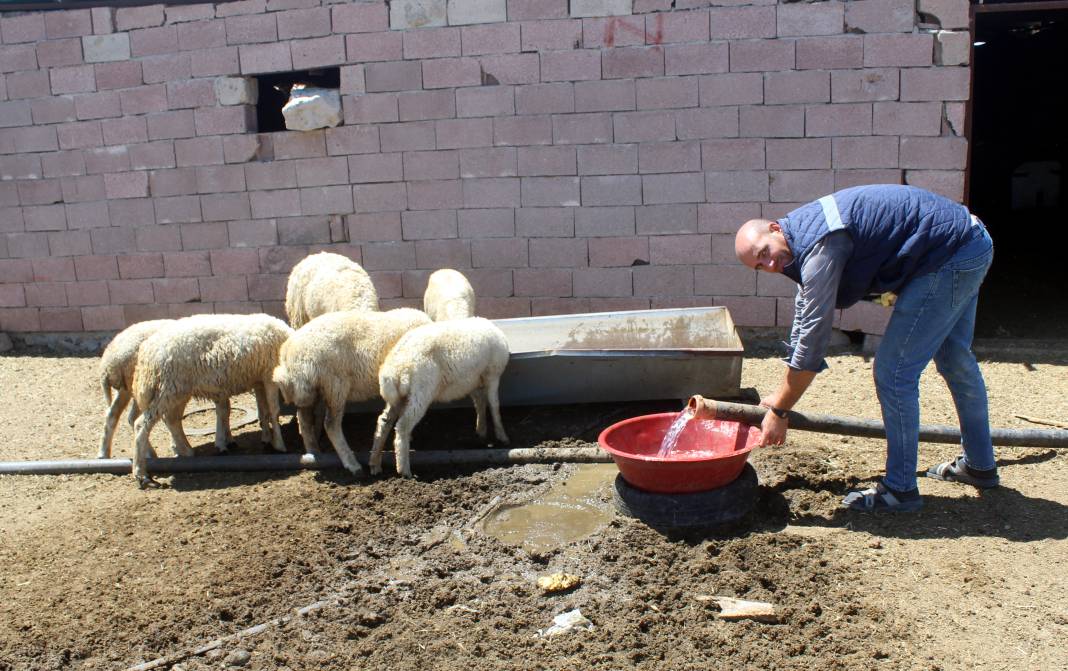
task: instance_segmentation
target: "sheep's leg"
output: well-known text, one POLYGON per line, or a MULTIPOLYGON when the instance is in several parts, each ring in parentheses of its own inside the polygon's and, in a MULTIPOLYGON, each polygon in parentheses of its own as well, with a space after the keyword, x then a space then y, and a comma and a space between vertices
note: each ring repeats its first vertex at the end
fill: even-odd
POLYGON ((150 434, 153 427, 159 419, 159 414, 155 408, 149 408, 135 421, 135 443, 134 458, 132 464, 132 474, 141 489, 151 486, 158 487, 158 483, 147 474, 146 461, 148 453, 152 451, 149 439, 150 434))
POLYGON ((476 413, 476 425, 475 429, 478 436, 484 441, 487 437, 486 410, 487 400, 485 390, 479 387, 470 394, 476 413))
POLYGON ((500 442, 505 444, 509 443, 509 438, 505 432, 501 418, 499 404, 499 375, 489 380, 487 386, 487 395, 494 425, 494 430, 495 436, 500 442))
POLYGON ((272 421, 277 421, 277 413, 271 418, 269 406, 266 396, 266 386, 256 385, 254 389, 257 403, 257 412, 259 424, 261 431, 261 443, 265 444, 272 442, 272 421))
POLYGON ((370 470, 371 475, 379 475, 382 471, 381 463, 384 444, 390 432, 393 428, 400 414, 398 408, 387 403, 385 408, 378 418, 375 432, 373 445, 369 460, 370 470))
POLYGON ((182 425, 182 420, 184 411, 188 398, 177 404, 169 411, 164 416, 164 420, 172 438, 172 444, 177 455, 184 457, 191 457, 195 454, 184 432, 182 425))
POLYGON ((231 406, 229 398, 219 400, 215 400, 215 406, 216 422, 214 444, 218 453, 226 453, 228 450, 228 444, 230 441, 230 420, 231 406))
MULTIPOLYGON (((132 431, 134 429, 136 420, 141 414, 137 403, 134 399, 130 404, 129 411, 127 414, 127 421, 132 431)), ((152 458, 157 458, 157 454, 154 449, 150 444, 148 448, 148 456, 152 458)))
POLYGON ((432 396, 428 393, 424 395, 417 392, 410 395, 403 411, 395 424, 394 449, 397 472, 404 477, 411 478, 412 474, 410 464, 410 441, 413 430, 426 413, 432 400, 432 396))
POLYGON ((122 413, 132 396, 129 390, 119 389, 117 394, 113 400, 106 415, 104 432, 101 443, 98 458, 110 458, 115 429, 122 413))
POLYGON ((321 397, 317 399, 314 408, 314 424, 313 429, 316 440, 320 437, 324 430, 325 426, 326 403, 321 397))
POLYGON ((344 399, 339 403, 328 403, 326 409, 325 426, 326 432, 345 468, 355 475, 361 475, 363 470, 345 439, 342 429, 342 422, 344 411, 344 399))
POLYGON ((261 386, 257 384, 257 398, 262 393, 266 401, 269 426, 271 430, 271 444, 273 449, 278 452, 286 452, 286 447, 281 432, 279 421, 279 391, 277 385, 267 382, 261 386))
POLYGON ((318 440, 318 425, 315 418, 315 411, 311 408, 297 408, 297 415, 299 431, 304 445, 305 452, 311 454, 318 454, 320 451, 318 440))

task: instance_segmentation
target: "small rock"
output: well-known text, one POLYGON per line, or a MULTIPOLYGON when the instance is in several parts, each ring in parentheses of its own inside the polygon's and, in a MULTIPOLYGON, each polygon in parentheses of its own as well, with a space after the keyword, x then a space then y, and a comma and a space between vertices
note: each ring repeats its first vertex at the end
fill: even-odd
POLYGON ((572 589, 581 583, 581 579, 578 575, 563 573, 555 573, 550 575, 542 576, 537 579, 537 586, 547 593, 553 593, 572 589))
POLYGON ((882 549, 882 544, 880 540, 876 539, 869 542, 867 547, 874 549, 882 549))
POLYGON ((226 657, 225 662, 228 666, 236 667, 245 666, 250 661, 251 655, 248 651, 241 649, 235 649, 226 657))

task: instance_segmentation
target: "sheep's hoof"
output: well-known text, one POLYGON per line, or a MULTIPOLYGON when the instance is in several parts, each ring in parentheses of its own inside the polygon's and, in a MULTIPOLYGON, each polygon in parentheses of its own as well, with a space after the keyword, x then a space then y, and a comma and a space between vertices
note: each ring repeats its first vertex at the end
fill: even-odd
POLYGON ((369 468, 369 472, 371 476, 376 477, 382 474, 383 470, 381 465, 370 465, 369 468))
POLYGON ((149 476, 142 476, 138 478, 138 485, 141 490, 161 488, 162 484, 157 481, 149 476))

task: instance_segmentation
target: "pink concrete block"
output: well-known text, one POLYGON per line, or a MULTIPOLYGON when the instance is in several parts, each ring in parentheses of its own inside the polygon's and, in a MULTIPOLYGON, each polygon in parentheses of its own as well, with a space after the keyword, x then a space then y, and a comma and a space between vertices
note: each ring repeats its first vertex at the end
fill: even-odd
POLYGON ((728 48, 728 43, 723 42, 684 44, 667 46, 664 51, 665 63, 665 73, 669 75, 682 75, 727 72, 729 63, 728 48))
MULTIPOLYGON (((80 203, 76 202, 72 203, 68 200, 66 207, 67 211, 68 227, 72 229, 83 229, 110 226, 109 213, 109 206, 105 201, 85 202, 80 203)), ((100 197, 103 198, 103 181, 101 177, 100 182, 100 197)))
POLYGON ((400 121, 412 121, 433 119, 454 118, 456 114, 456 95, 452 89, 447 90, 427 91, 409 91, 398 94, 399 117, 400 121))
POLYGON ((246 219, 251 216, 249 195, 245 193, 219 193, 200 196, 202 217, 206 221, 229 221, 246 219))
POLYGON ((148 197, 148 173, 143 171, 132 172, 112 173, 104 175, 105 185, 105 191, 109 199, 134 198, 148 197))
POLYGON ((523 21, 540 19, 563 18, 569 16, 568 0, 507 0, 507 15, 509 21, 523 21))
POLYGON ((471 25, 462 27, 462 55, 473 55, 506 54, 520 51, 520 23, 501 23, 499 24, 471 25))
POLYGON ((715 74, 701 77, 699 86, 701 106, 706 107, 728 105, 758 104, 763 102, 763 77, 759 74, 715 74))
POLYGON ((278 240, 280 245, 301 245, 324 244, 330 242, 330 223, 329 218, 320 216, 309 216, 305 217, 297 217, 278 220, 277 225, 278 240))
POLYGON ((668 175, 647 175, 642 177, 642 184, 643 200, 645 204, 656 204, 698 202, 705 202, 705 182, 703 173, 677 173, 668 175))
POLYGON ((191 168, 180 168, 172 170, 154 170, 149 175, 150 192, 155 196, 172 196, 193 194, 197 193, 195 170, 191 168))
POLYGON ((31 208, 27 206, 46 205, 62 201, 61 185, 58 179, 46 179, 20 182, 17 187, 19 201, 24 207, 26 219, 30 220, 31 208))
POLYGON ((482 70, 478 59, 463 57, 459 58, 447 58, 422 61, 422 86, 428 89, 467 86, 474 86, 482 83, 482 70))
POLYGON ((12 284, 22 282, 30 282, 34 281, 32 265, 32 261, 28 259, 0 259, 0 283, 7 284, 12 284))
MULTIPOLYGON (((22 155, 0 157, 0 174, 6 179, 38 179, 42 174, 41 163, 38 155, 22 155)), ((65 149, 69 147, 63 144, 62 128, 60 134, 60 146, 65 149)))
POLYGON ((791 170, 793 171, 772 172, 770 176, 770 201, 775 202, 788 202, 792 203, 805 202, 817 199, 834 191, 834 173, 829 170, 791 170))
POLYGON ((520 196, 520 180, 513 178, 474 178, 463 180, 463 207, 480 208, 507 207, 518 207, 521 201, 520 196))
POLYGON ((933 62, 934 42, 933 35, 929 33, 919 33, 915 34, 864 35, 864 67, 906 67, 931 66, 933 62))
POLYGON ((7 253, 12 258, 39 258, 49 256, 50 252, 48 245, 48 233, 42 232, 32 233, 11 233, 7 235, 7 253))
POLYGON ((795 61, 794 43, 790 41, 760 40, 744 40, 730 43, 730 68, 732 72, 777 71, 794 69, 795 61))
POLYGON ((454 150, 407 152, 403 154, 403 178, 408 181, 437 180, 455 180, 460 176, 459 169, 459 154, 454 150))
POLYGON ((176 29, 179 51, 192 51, 218 48, 227 46, 225 20, 206 20, 179 24, 176 29))
POLYGON ((769 200, 769 173, 762 171, 733 171, 729 172, 706 172, 706 193, 709 202, 720 203, 749 202, 760 202, 769 200))
POLYGON ((777 13, 777 33, 780 37, 826 35, 832 35, 841 34, 844 29, 844 3, 787 4, 779 7, 777 13))
POLYGON ((48 234, 48 243, 50 254, 54 257, 77 256, 91 254, 91 240, 88 231, 60 231, 48 234))
POLYGON ((574 91, 576 112, 623 111, 636 109, 634 80, 576 82, 574 91))
POLYGON ((293 63, 290 48, 290 43, 286 42, 240 45, 238 48, 242 74, 252 74, 268 72, 281 72, 293 69, 293 63))
POLYGON ((196 278, 165 278, 152 281, 153 293, 155 302, 160 304, 175 303, 184 303, 201 302, 201 297, 199 283, 196 278))
POLYGON ((521 115, 557 113, 569 113, 574 111, 574 102, 573 85, 569 83, 553 83, 517 87, 515 91, 516 99, 516 113, 521 115))
POLYGON ((770 139, 766 140, 766 167, 772 169, 830 169, 832 161, 832 144, 829 138, 770 139))
POLYGON ((580 201, 579 177, 523 177, 521 181, 521 202, 523 207, 556 206, 578 206, 580 201))
POLYGON ((130 52, 132 57, 140 57, 178 52, 177 29, 173 26, 157 27, 133 30, 129 32, 130 38, 130 52))
MULTIPOLYGON (((75 121, 75 113, 74 100, 72 96, 56 96, 31 101, 29 106, 33 124, 46 124, 75 121)), ((29 121, 24 125, 29 125, 29 121)))
POLYGON ((755 273, 757 282, 757 295, 764 296, 772 296, 791 299, 795 297, 797 292, 797 284, 785 276, 779 273, 767 273, 760 272, 755 273))
POLYGON ((222 47, 209 49, 197 50, 192 52, 191 62, 192 76, 197 77, 204 77, 235 74, 241 72, 240 61, 240 55, 238 47, 222 47))
POLYGON ((20 15, 6 15, 0 22, 0 35, 4 44, 9 44, 40 41, 46 38, 44 17, 47 13, 31 13, 20 15))
POLYGON ((844 136, 855 135, 870 135, 872 130, 872 105, 868 103, 853 104, 812 105, 805 108, 804 119, 805 135, 809 137, 844 136))
POLYGON ((520 146, 548 144, 552 144, 554 139, 554 130, 552 120, 549 116, 520 116, 516 117, 500 117, 493 119, 493 143, 497 145, 520 146))
POLYGON ((253 218, 259 218, 297 216, 301 215, 299 190, 293 189, 283 189, 251 192, 249 196, 251 209, 253 218))
POLYGON ((119 91, 121 108, 124 115, 133 115, 168 111, 168 104, 166 90, 166 86, 160 84, 144 86, 119 91))
POLYGON ((51 126, 21 128, 15 135, 13 142, 15 152, 26 154, 32 152, 56 151, 60 148, 57 129, 51 126))
POLYGON ((566 146, 553 146, 551 147, 521 147, 518 152, 518 175, 523 176, 548 176, 577 175, 576 151, 574 147, 566 146))
POLYGON ((515 210, 515 230, 517 236, 530 238, 547 237, 560 237, 571 238, 575 236, 574 215, 575 207, 538 207, 534 208, 522 208, 515 210))
POLYGON ((231 246, 236 248, 245 247, 254 247, 273 246, 278 244, 277 221, 273 219, 263 220, 231 221, 227 222, 228 235, 231 246))
POLYGON ((935 192, 958 202, 963 201, 964 191, 964 172, 957 170, 920 170, 910 169, 905 172, 905 183, 935 192))
POLYGON ((87 331, 119 331, 127 325, 121 306, 92 306, 81 308, 84 329, 87 331))
POLYGON ((408 208, 415 210, 448 209, 457 209, 463 207, 463 187, 460 180, 431 180, 433 181, 411 182, 407 183, 407 194, 408 208))
POLYGON ((279 275, 249 275, 247 279, 250 300, 257 301, 284 301, 287 277, 279 275))
POLYGON ((117 257, 120 279, 139 279, 163 277, 164 273, 163 254, 136 254, 134 255, 121 255, 117 257))
POLYGON ((651 111, 647 112, 629 112, 617 113, 613 115, 613 133, 615 142, 670 141, 676 139, 675 116, 671 111, 651 111))
MULTIPOLYGON (((379 133, 377 128, 373 126, 342 126, 335 128, 327 129, 324 135, 326 154, 333 156, 339 155, 375 153, 379 151, 379 133)), ((311 156, 321 155, 318 138, 312 138, 315 142, 313 149, 309 148, 307 154, 311 156)), ((288 141, 283 141, 284 148, 293 145, 288 141)), ((307 133, 291 134, 292 135, 307 135, 307 133)))
POLYGON ((483 56, 479 58, 482 71, 482 85, 495 85, 536 84, 540 79, 540 61, 537 53, 521 53, 483 56))
POLYGON ((44 14, 45 34, 46 38, 53 39, 89 35, 93 34, 91 13, 87 8, 78 10, 51 11, 44 14))
POLYGON ((531 268, 566 268, 587 267, 589 255, 587 240, 579 238, 534 238, 529 241, 529 260, 531 268))
POLYGON ((456 238, 457 234, 456 210, 433 210, 431 211, 411 211, 402 213, 402 234, 404 240, 418 240, 456 238))
POLYGON ((478 240, 471 240, 471 246, 472 266, 476 268, 520 268, 529 266, 528 240, 520 238, 489 238, 478 240))
POLYGON ((579 50, 577 51, 543 52, 540 54, 541 78, 543 82, 587 80, 596 80, 601 78, 601 57, 600 52, 591 50, 579 50))
POLYGON ((563 297, 572 296, 572 271, 568 269, 554 269, 516 269, 513 274, 514 292, 516 296, 540 296, 563 297))
POLYGON ((304 188, 300 189, 301 210, 304 215, 332 214, 344 214, 354 212, 352 187, 347 184, 343 186, 325 186, 304 188))
POLYGON ((402 155, 398 153, 376 154, 357 155, 348 157, 349 180, 355 184, 377 182, 394 182, 403 181, 402 155))
POLYGON ((858 68, 862 66, 864 58, 863 43, 864 38, 857 36, 841 36, 837 37, 804 38, 796 41, 796 68, 801 69, 829 69, 858 68))
POLYGON ((51 283, 75 281, 76 277, 75 265, 73 259, 67 258, 39 258, 31 261, 34 282, 47 282, 51 283))
POLYGON ((856 102, 882 100, 894 100, 898 99, 899 81, 899 71, 895 69, 869 69, 867 70, 851 70, 834 72, 831 76, 831 101, 836 102, 856 102))
POLYGON ((132 228, 153 223, 155 211, 155 203, 150 199, 136 199, 114 200, 107 203, 108 216, 112 226, 132 228))
POLYGON ((461 32, 459 27, 442 27, 406 31, 402 32, 403 42, 403 58, 408 59, 416 59, 454 57, 461 55, 461 32))
POLYGON ((514 88, 510 86, 491 86, 489 87, 477 87, 463 88, 455 90, 456 106, 456 115, 462 117, 499 116, 510 116, 515 114, 515 101, 514 88))
MULTIPOLYGON (((65 283, 54 283, 38 282, 25 286, 25 306, 30 307, 67 307, 65 283)), ((0 293, 0 304, 4 303, 3 293, 0 293)))
POLYGON ((617 16, 582 18, 583 32, 583 40, 582 45, 586 48, 608 48, 626 46, 636 46, 645 44, 645 17, 621 15, 617 16))
POLYGON ((835 169, 876 168, 898 168, 898 137, 883 137, 850 137, 834 138, 833 157, 835 169))
POLYGON ((583 177, 581 183, 582 206, 633 205, 642 205, 642 186, 641 177, 634 175, 617 175, 615 176, 593 176, 583 177))
POLYGON ((641 173, 696 172, 701 171, 701 148, 699 142, 655 142, 639 144, 639 169, 641 173))
POLYGON ((638 145, 616 144, 602 146, 592 145, 578 147, 578 172, 582 175, 603 175, 634 174, 638 172, 638 145))
POLYGON ((662 266, 695 264, 704 265, 711 262, 711 250, 710 237, 706 235, 661 235, 649 237, 650 255, 651 264, 662 266))
POLYGON ((343 97, 343 106, 345 118, 345 124, 356 124, 398 121, 399 117, 397 97, 396 93, 383 93, 381 94, 368 94, 355 97, 347 96, 343 97))
POLYGON ((372 242, 362 245, 363 265, 368 271, 381 270, 403 270, 416 268, 415 243, 411 241, 403 242, 391 241, 389 242, 372 242))
POLYGON ((182 223, 180 227, 183 249, 187 251, 208 250, 228 247, 227 230, 225 223, 211 222, 213 223, 182 223))
POLYGON ((75 40, 50 40, 46 42, 40 42, 36 43, 37 57, 37 65, 43 67, 61 67, 65 65, 79 65, 83 63, 81 56, 81 40, 75 40))
MULTIPOLYGON (((403 58, 402 33, 389 31, 381 33, 371 33, 356 35, 347 35, 345 41, 347 62, 398 61, 403 58)), ((410 88, 419 88, 414 86, 410 88)))
POLYGON ((340 69, 340 91, 343 95, 352 94, 364 94, 366 89, 364 70, 363 64, 359 65, 343 66, 340 69))
POLYGON ((285 159, 321 157, 326 155, 326 134, 321 130, 294 132, 281 131, 270 135, 275 159, 285 159))
POLYGON ((691 77, 673 77, 669 78, 642 79, 636 80, 636 98, 637 108, 642 110, 695 107, 699 104, 699 92, 698 79, 691 77))
MULTIPOLYGON (((423 68, 419 62, 409 61, 394 61, 396 62, 370 63, 365 65, 365 71, 366 91, 371 92, 417 90, 423 87, 423 68)), ((439 70, 447 69, 439 65, 439 70)))
POLYGON ((592 268, 590 269, 577 269, 573 271, 573 292, 575 296, 584 297, 624 297, 631 296, 633 288, 632 271, 628 268, 592 268))
POLYGON ((380 132, 381 149, 383 152, 433 150, 436 146, 435 124, 430 121, 420 121, 395 124, 381 127, 380 132))
POLYGON ((941 102, 916 103, 882 102, 874 104, 873 113, 874 132, 879 135, 939 135, 941 131, 942 106, 941 102))
POLYGON ((713 250, 716 250, 716 240, 721 234, 726 234, 730 237, 729 244, 729 260, 734 261, 734 235, 741 224, 750 219, 760 217, 760 206, 754 203, 710 203, 698 205, 698 231, 713 234, 713 250))
POLYGON ((501 208, 497 209, 466 209, 458 212, 458 235, 463 238, 477 238, 513 237, 516 232, 514 210, 510 208, 501 208))
POLYGON ((604 79, 639 77, 652 77, 665 75, 664 48, 657 46, 648 47, 633 47, 612 49, 602 52, 602 71, 604 79))
POLYGON ((146 170, 170 168, 174 168, 176 164, 173 143, 168 141, 132 145, 129 147, 130 165, 133 170, 146 170))
POLYGON ((207 276, 211 274, 209 251, 196 251, 194 252, 177 252, 164 255, 165 276, 169 278, 178 277, 194 277, 207 276))
POLYGON ((198 280, 201 298, 206 302, 239 302, 248 300, 248 290, 246 278, 242 276, 236 277, 203 277, 198 280))
POLYGON ((229 165, 225 166, 208 166, 196 168, 197 193, 212 193, 245 191, 246 183, 244 166, 236 165, 229 165))
POLYGON ((904 172, 899 169, 858 169, 854 170, 835 170, 835 191, 854 186, 870 184, 904 184, 904 172))
POLYGON ((466 240, 450 239, 452 240, 421 240, 415 242, 416 262, 417 268, 428 269, 434 269, 445 267, 464 269, 471 267, 471 257, 470 242, 466 240))
POLYGON ((119 278, 116 256, 111 255, 102 255, 98 256, 82 256, 74 259, 76 279, 81 281, 92 280, 110 280, 119 278))
POLYGON ((653 45, 684 42, 693 42, 708 41, 710 34, 708 17, 710 13, 704 9, 694 11, 680 11, 651 15, 646 17, 646 43, 653 45))
MULTIPOLYGON (((176 197, 155 198, 154 203, 157 223, 164 224, 174 223, 197 222, 202 221, 202 216, 199 197, 193 196, 174 196, 176 197)), ((183 234, 183 246, 185 244, 183 234)))
POLYGON ((192 57, 187 53, 168 54, 141 59, 143 78, 147 84, 185 80, 192 76, 192 57))
POLYGON ((51 89, 53 94, 91 92, 96 90, 95 74, 93 65, 73 66, 50 69, 51 89))
POLYGON ((355 211, 360 213, 375 212, 398 211, 408 209, 406 185, 402 183, 384 183, 380 184, 361 184, 353 186, 353 193, 355 201, 355 211))
POLYGON ((731 40, 753 38, 770 38, 776 36, 776 12, 774 6, 755 6, 751 7, 715 7, 710 10, 710 35, 712 39, 718 39, 731 40))
POLYGON ((688 266, 642 266, 633 268, 634 295, 655 297, 666 296, 693 296, 693 269, 688 266))
POLYGON ((400 212, 376 212, 349 215, 345 218, 348 229, 349 238, 353 243, 372 242, 386 242, 402 239, 400 212))
POLYGON ((264 160, 273 159, 273 143, 269 137, 258 135, 229 135, 222 138, 224 157, 225 163, 246 163, 253 160, 264 160))
POLYGON ((635 231, 635 220, 634 207, 624 206, 608 206, 606 207, 583 207, 575 209, 575 235, 583 237, 604 237, 633 235, 635 231))
POLYGON ((137 227, 135 236, 136 250, 144 252, 168 252, 181 250, 180 232, 178 227, 167 225, 148 225, 137 227))
POLYGON ((967 139, 962 137, 941 137, 937 138, 919 137, 902 137, 900 141, 900 164, 902 168, 915 169, 962 170, 966 167, 967 155, 967 139))
POLYGON ((121 116, 119 94, 112 92, 104 92, 80 95, 75 97, 75 106, 78 119, 84 120, 91 119, 97 119, 121 116))
POLYGON ((916 4, 913 0, 858 0, 845 4, 845 26, 850 32, 875 33, 910 32, 915 28, 916 4))
POLYGON ((770 327, 776 325, 776 299, 769 297, 750 297, 714 296, 715 304, 727 307, 735 324, 739 326, 754 327, 770 327))
MULTIPOLYGON (((143 82, 141 61, 117 61, 119 62, 98 63, 93 66, 98 90, 124 89, 140 86, 143 82)), ((138 110, 126 113, 140 113, 138 110)))
POLYGON ((164 23, 165 17, 163 4, 135 7, 119 7, 115 9, 114 21, 116 29, 120 31, 128 31, 133 29, 160 26, 164 23))
POLYGON ((127 146, 117 146, 115 147, 92 148, 85 151, 86 169, 88 174, 119 172, 131 169, 127 146))
POLYGON ((318 38, 291 41, 292 69, 311 69, 342 64, 346 61, 344 39, 340 36, 330 36, 318 38))
POLYGON ((301 187, 308 187, 343 184, 349 184, 348 165, 347 160, 343 157, 300 159, 295 161, 297 184, 301 187))
POLYGON ((763 139, 753 138, 751 139, 715 139, 702 141, 702 166, 705 171, 744 170, 760 170, 766 167, 765 156, 765 143, 763 139))
POLYGON ((121 254, 135 251, 135 236, 133 228, 125 228, 112 227, 108 228, 95 228, 90 231, 91 244, 94 254, 121 254))
POLYGON ((844 331, 859 331, 866 334, 883 335, 893 310, 870 301, 860 301, 860 302, 843 311, 839 328, 844 331))
POLYGON ((225 18, 225 26, 227 43, 231 45, 271 42, 279 39, 276 14, 270 14, 247 15, 225 18))
POLYGON ((494 120, 489 118, 474 118, 470 119, 442 120, 435 122, 436 146, 440 149, 448 149, 493 146, 494 120))
POLYGON ((48 71, 44 70, 31 70, 23 72, 14 72, 6 74, 7 97, 12 100, 19 99, 47 97, 51 95, 51 88, 48 71))
MULTIPOLYGON (((635 0, 632 5, 632 10, 634 14, 662 11, 667 11, 673 8, 676 4, 674 0, 635 0)), ((693 6, 703 6, 708 3, 703 0, 698 0, 693 6)), ((686 3, 679 3, 681 5, 686 3)))
POLYGON ((179 167, 224 164, 222 145, 216 137, 196 138, 175 140, 176 163, 179 167))
POLYGON ((331 7, 332 19, 332 28, 335 33, 362 33, 389 30, 388 7, 382 3, 353 3, 331 7))
POLYGON ((764 103, 771 104, 812 103, 829 102, 831 98, 831 78, 827 72, 815 71, 795 71, 791 72, 772 72, 766 73, 765 78, 764 103))
POLYGON ((962 101, 968 99, 970 80, 970 69, 966 67, 938 67, 934 68, 908 68, 901 72, 901 101, 962 101))
POLYGON ((521 24, 521 51, 535 52, 552 51, 570 51, 583 44, 583 23, 579 20, 564 19, 558 20, 528 21, 521 24))
POLYGON ((66 288, 66 295, 67 305, 74 307, 101 305, 108 305, 110 300, 106 281, 94 281, 92 282, 85 282, 67 283, 66 288))
POLYGON ((198 135, 222 135, 239 133, 243 134, 255 129, 255 111, 252 106, 238 105, 236 106, 197 108, 194 112, 196 130, 198 135))
POLYGON ((297 9, 277 13, 277 27, 279 39, 291 39, 326 36, 331 33, 331 9, 323 7, 312 7, 305 9, 297 9))
POLYGON ((37 60, 36 51, 32 44, 22 45, 6 46, 0 47, 0 73, 7 73, 19 71, 29 71, 36 70, 38 66, 37 60))

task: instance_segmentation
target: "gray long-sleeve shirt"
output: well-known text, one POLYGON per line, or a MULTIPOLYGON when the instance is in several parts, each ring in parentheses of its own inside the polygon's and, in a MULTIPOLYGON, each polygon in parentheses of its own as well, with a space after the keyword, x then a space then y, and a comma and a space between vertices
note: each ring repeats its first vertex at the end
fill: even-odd
POLYGON ((840 230, 827 235, 814 246, 801 269, 802 282, 798 289, 795 301, 795 312, 790 339, 790 355, 785 361, 793 369, 817 372, 826 368, 824 359, 832 331, 838 286, 844 266, 852 254, 854 245, 848 232, 840 230))

